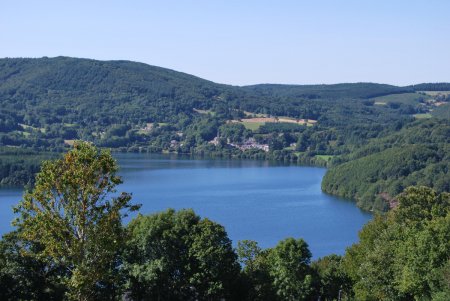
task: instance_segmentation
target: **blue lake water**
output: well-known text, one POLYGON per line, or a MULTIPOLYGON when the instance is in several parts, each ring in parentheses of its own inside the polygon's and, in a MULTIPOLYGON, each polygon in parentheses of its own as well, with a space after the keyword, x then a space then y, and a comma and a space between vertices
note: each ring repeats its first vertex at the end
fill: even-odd
MULTIPOLYGON (((293 166, 284 166, 262 161, 220 160, 204 160, 182 159, 172 156, 137 154, 117 154, 117 158, 121 168, 120 172, 124 182, 118 190, 133 193, 133 202, 142 204, 141 213, 146 214, 173 208, 193 208, 197 214, 215 221, 225 226, 229 236, 235 244, 238 240, 249 239, 258 241, 261 247, 273 247, 282 239, 289 237, 302 238, 308 243, 315 258, 334 253, 343 254, 346 247, 357 241, 357 234, 364 224, 371 219, 371 215, 360 210, 351 202, 332 197, 321 192, 320 182, 327 169, 321 168, 293 166)), ((3 234, 12 229, 10 222, 14 216, 11 209, 21 197, 22 189, 0 189, 0 233, 3 234)))

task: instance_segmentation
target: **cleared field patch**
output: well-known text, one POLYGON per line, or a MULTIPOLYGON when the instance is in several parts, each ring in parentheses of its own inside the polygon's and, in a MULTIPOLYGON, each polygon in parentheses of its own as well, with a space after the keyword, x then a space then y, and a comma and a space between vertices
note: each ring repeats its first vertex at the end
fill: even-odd
POLYGON ((245 118, 238 120, 232 120, 227 122, 234 123, 239 123, 243 124, 246 128, 254 131, 258 130, 261 126, 267 123, 289 123, 301 125, 312 126, 318 122, 316 120, 306 119, 296 119, 288 117, 255 117, 253 118, 245 118))
POLYGON ((372 98, 373 101, 374 99, 374 104, 377 105, 385 105, 389 103, 396 103, 413 104, 417 104, 423 102, 427 97, 427 96, 419 94, 420 93, 403 93, 399 94, 391 94, 389 95, 372 98))
POLYGON ((296 147, 294 146, 290 146, 283 148, 284 150, 295 151, 296 147))
POLYGON ((316 155, 315 157, 323 160, 327 162, 331 160, 334 156, 330 155, 316 155))
POLYGON ((32 134, 29 132, 16 130, 14 131, 10 132, 18 135, 20 135, 27 138, 28 137, 32 134))
POLYGON ((424 93, 431 96, 444 95, 450 95, 450 91, 421 91, 419 92, 424 93))
POLYGON ((194 108, 193 111, 198 113, 201 114, 207 115, 210 114, 214 116, 215 114, 216 113, 210 110, 203 110, 194 108))
POLYGON ((260 123, 258 122, 278 123, 291 123, 303 125, 312 124, 314 124, 318 122, 316 120, 308 119, 296 119, 289 117, 256 117, 254 118, 247 118, 241 119, 241 122, 254 123, 252 122, 260 123))
POLYGON ((25 130, 29 129, 27 130, 39 131, 43 133, 45 133, 45 128, 39 128, 23 124, 19 123, 17 124, 23 129, 25 130))
POLYGON ((278 117, 278 121, 276 122, 292 123, 300 125, 305 125, 309 126, 313 125, 317 123, 317 120, 307 119, 297 119, 289 117, 278 117))
POLYGON ((416 114, 412 115, 415 117, 413 118, 420 119, 425 119, 432 118, 432 115, 429 113, 425 113, 421 114, 416 114))
POLYGON ((240 122, 245 126, 245 128, 253 131, 257 131, 259 128, 265 124, 265 122, 248 122, 242 121, 244 122, 240 122))
POLYGON ((73 146, 76 140, 68 139, 66 140, 64 140, 64 144, 71 146, 73 146))

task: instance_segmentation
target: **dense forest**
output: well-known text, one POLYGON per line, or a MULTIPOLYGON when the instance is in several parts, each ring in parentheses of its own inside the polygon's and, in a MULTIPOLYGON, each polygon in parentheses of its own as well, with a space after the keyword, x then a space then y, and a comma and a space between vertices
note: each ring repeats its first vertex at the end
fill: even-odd
POLYGON ((8 186, 20 186, 22 185, 31 186, 34 180, 34 176, 39 170, 42 161, 53 158, 59 154, 53 153, 38 152, 28 149, 18 148, 0 147, 0 185, 8 186))
POLYGON ((399 300, 424 300, 445 301, 450 297, 450 193, 438 193, 428 187, 408 187, 398 198, 398 206, 385 215, 378 216, 364 227, 359 235, 359 242, 350 247, 344 256, 330 255, 312 262, 307 242, 300 238, 286 238, 272 248, 261 249, 255 241, 241 240, 234 249, 224 227, 206 218, 201 218, 191 210, 169 210, 151 215, 138 215, 125 227, 121 219, 141 206, 132 203, 130 194, 123 192, 115 197, 111 194, 122 180, 117 176, 118 166, 110 153, 85 142, 78 144, 60 159, 45 162, 37 176, 34 188, 29 190, 14 210, 21 215, 15 222, 16 230, 3 236, 0 242, 0 299, 5 300, 254 300, 399 300))
POLYGON ((372 209, 380 211, 385 211, 396 204, 395 196, 402 192, 406 187, 418 185, 430 187, 439 192, 450 191, 450 120, 428 120, 409 124, 399 131, 382 138, 372 139, 364 146, 349 154, 336 159, 335 165, 329 168, 322 182, 322 189, 326 192, 357 201, 359 206, 366 209, 372 209))
POLYGON ((448 161, 443 154, 448 147, 448 140, 434 140, 417 147, 411 127, 433 124, 438 128, 448 126, 449 116, 450 83, 422 84, 403 87, 382 84, 364 83, 326 85, 273 85, 267 84, 241 87, 218 84, 176 71, 129 61, 101 61, 63 57, 34 59, 14 58, 0 59, 0 180, 2 184, 26 184, 32 182, 43 156, 54 156, 68 149, 77 140, 90 141, 101 147, 110 148, 116 151, 145 152, 169 152, 202 156, 265 159, 312 165, 332 167, 323 186, 325 191, 356 200, 366 210, 385 210, 391 206, 393 196, 409 184, 437 183, 434 187, 439 191, 448 191, 448 161), (383 173, 368 155, 379 161, 386 157, 392 157, 385 164, 418 164, 413 167, 403 165, 402 178, 390 178, 400 176, 399 171, 390 171, 388 182, 376 177, 383 173), (411 137, 407 147, 400 144, 378 150, 374 145, 387 143, 398 132, 411 137), (363 203, 359 189, 345 186, 368 180, 363 203), (351 180, 355 170, 361 167, 368 172, 366 179, 351 180), (19 148, 27 151, 25 156, 10 156, 19 148), (410 158, 416 150, 422 154, 422 158, 410 158), (348 177, 351 181, 343 184, 338 180, 348 177), (402 162, 403 155, 409 158, 411 162, 402 162), (413 179, 425 178, 419 182, 413 179))

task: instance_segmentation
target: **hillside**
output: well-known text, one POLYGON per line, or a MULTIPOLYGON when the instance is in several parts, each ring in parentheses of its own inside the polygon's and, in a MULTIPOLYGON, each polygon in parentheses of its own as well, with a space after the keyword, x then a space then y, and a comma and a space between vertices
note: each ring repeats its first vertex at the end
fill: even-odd
POLYGON ((399 132, 383 138, 374 139, 365 146, 346 156, 341 157, 327 172, 322 183, 322 189, 326 192, 357 201, 358 206, 367 210, 386 211, 391 206, 395 206, 395 197, 409 186, 417 185, 430 187, 439 192, 450 191, 450 120, 427 120, 429 121, 417 122, 407 126, 399 132))
POLYGON ((133 62, 119 61, 105 62, 90 60, 59 57, 52 59, 6 59, 0 60, 0 93, 3 113, 16 113, 19 120, 28 125, 41 127, 47 124, 62 123, 87 124, 92 123, 94 117, 99 124, 119 123, 131 117, 131 121, 137 121, 141 119, 150 120, 174 115, 183 110, 190 110, 219 92, 214 90, 221 86, 196 77, 166 69, 133 62))
POLYGON ((250 91, 258 95, 273 96, 300 96, 311 99, 324 98, 333 98, 337 99, 342 98, 355 98, 366 99, 385 95, 403 93, 412 92, 415 90, 410 87, 398 87, 386 84, 364 83, 341 83, 343 84, 317 85, 291 85, 269 84, 263 84, 243 87, 245 91, 250 91))
POLYGON ((30 147, 59 148, 63 146, 62 140, 81 139, 93 141, 101 145, 117 147, 146 146, 151 139, 140 134, 149 123, 169 124, 175 132, 184 131, 197 120, 209 116, 199 116, 194 108, 213 112, 219 123, 243 117, 244 111, 275 116, 287 116, 292 118, 318 120, 322 125, 346 128, 349 124, 354 127, 362 127, 364 132, 368 126, 385 123, 389 121, 411 118, 411 113, 418 113, 405 104, 384 107, 374 106, 369 97, 411 91, 411 88, 403 88, 386 85, 361 83, 353 84, 294 86, 290 85, 266 85, 238 87, 217 84, 186 74, 145 64, 125 61, 100 61, 63 57, 34 59, 0 59, 0 66, 0 133, 1 145, 25 145, 30 147), (111 135, 107 133, 112 126, 122 128, 111 135))
MULTIPOLYGON (((357 153, 375 154, 367 148, 368 142, 386 138, 419 119, 436 118, 447 119, 449 99, 448 84, 426 84, 404 87, 372 83, 352 83, 329 85, 278 85, 268 84, 240 87, 214 83, 185 73, 129 61, 101 61, 64 57, 33 59, 17 58, 0 59, 0 148, 0 169, 3 183, 26 183, 30 181, 40 159, 20 163, 11 175, 11 157, 7 154, 19 147, 35 151, 38 159, 40 152, 64 151, 78 139, 90 141, 99 146, 122 151, 157 152, 169 152, 222 157, 256 158, 325 166, 359 159, 357 153)), ((326 191, 342 195, 340 186, 326 191)), ((378 143, 368 144, 376 149, 378 143)))

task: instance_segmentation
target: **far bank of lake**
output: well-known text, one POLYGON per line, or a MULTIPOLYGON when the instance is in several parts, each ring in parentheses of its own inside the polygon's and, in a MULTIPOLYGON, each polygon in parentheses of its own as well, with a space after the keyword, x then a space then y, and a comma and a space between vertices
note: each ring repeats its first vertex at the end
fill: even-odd
MULTIPOLYGON (((371 219, 371 214, 362 211, 356 207, 354 203, 336 198, 325 194, 321 191, 320 184, 326 169, 314 167, 288 166, 265 161, 194 159, 165 155, 125 153, 127 154, 115 154, 121 168, 120 172, 124 182, 118 190, 133 193, 133 202, 142 204, 141 213, 146 214, 173 208, 177 209, 193 208, 196 213, 224 225, 234 244, 239 240, 248 239, 258 241, 261 247, 272 247, 279 241, 287 237, 304 238, 307 242, 315 258, 334 253, 343 254, 346 247, 357 241, 357 234, 364 224, 371 219)), ((0 233, 3 234, 12 229, 9 222, 14 218, 11 208, 21 197, 22 189, 0 189, 0 233)))

